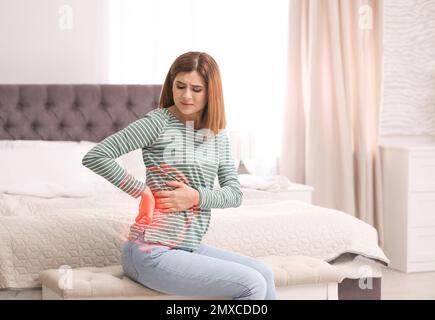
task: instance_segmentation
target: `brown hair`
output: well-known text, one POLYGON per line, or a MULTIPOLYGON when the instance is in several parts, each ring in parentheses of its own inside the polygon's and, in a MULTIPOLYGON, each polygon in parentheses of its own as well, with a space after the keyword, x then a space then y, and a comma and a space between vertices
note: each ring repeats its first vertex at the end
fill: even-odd
POLYGON ((207 102, 203 111, 201 119, 200 129, 207 128, 217 135, 220 129, 224 129, 226 126, 225 112, 221 79, 219 68, 215 60, 209 54, 202 52, 187 52, 178 57, 172 64, 164 82, 160 96, 159 107, 164 108, 168 108, 174 104, 172 87, 174 79, 179 72, 188 72, 197 71, 203 78, 206 85, 207 98, 207 102))

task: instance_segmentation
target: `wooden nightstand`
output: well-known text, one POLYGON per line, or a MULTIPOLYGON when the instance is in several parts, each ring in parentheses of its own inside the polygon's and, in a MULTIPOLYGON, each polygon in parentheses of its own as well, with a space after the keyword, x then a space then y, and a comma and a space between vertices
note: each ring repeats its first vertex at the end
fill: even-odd
POLYGON ((311 204, 312 202, 312 193, 314 189, 312 186, 300 184, 292 183, 288 190, 286 190, 274 192, 274 198, 285 200, 296 200, 306 202, 311 204))

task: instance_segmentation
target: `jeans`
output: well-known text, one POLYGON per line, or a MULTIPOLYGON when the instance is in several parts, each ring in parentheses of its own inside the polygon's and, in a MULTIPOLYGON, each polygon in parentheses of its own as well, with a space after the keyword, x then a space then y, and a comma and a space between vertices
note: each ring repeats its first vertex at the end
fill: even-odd
POLYGON ((249 257, 203 244, 197 250, 192 252, 157 244, 151 244, 136 240, 129 240, 124 245, 122 252, 122 264, 124 272, 131 279, 149 288, 166 294, 211 297, 224 297, 239 300, 273 300, 277 298, 273 274, 271 268, 262 262, 249 257))

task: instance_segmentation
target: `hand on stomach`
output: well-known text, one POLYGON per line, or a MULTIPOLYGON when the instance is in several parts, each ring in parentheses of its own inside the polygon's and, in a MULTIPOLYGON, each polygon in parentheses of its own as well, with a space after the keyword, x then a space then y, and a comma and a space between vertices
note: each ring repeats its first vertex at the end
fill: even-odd
POLYGON ((141 200, 139 206, 139 212, 135 220, 138 223, 147 224, 151 224, 152 222, 153 214, 155 207, 155 200, 154 196, 151 191, 151 189, 147 186, 143 192, 141 194, 141 200))

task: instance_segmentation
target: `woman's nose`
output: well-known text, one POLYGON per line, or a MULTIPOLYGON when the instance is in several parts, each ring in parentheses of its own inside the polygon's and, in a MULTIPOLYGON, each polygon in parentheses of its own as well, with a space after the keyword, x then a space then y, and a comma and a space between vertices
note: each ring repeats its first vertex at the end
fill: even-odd
POLYGON ((187 100, 190 99, 191 99, 192 95, 190 89, 186 89, 183 93, 182 97, 187 100))

